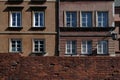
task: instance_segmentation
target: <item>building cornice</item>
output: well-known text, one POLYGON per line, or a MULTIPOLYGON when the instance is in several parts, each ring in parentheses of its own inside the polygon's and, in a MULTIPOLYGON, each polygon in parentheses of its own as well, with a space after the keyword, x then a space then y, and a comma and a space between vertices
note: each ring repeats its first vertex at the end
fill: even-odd
POLYGON ((56 35, 58 33, 56 32, 0 32, 0 35, 4 34, 15 35, 56 35))
MULTIPOLYGON (((55 0, 45 0, 48 1, 57 1, 55 0)), ((7 0, 0 0, 1 1, 9 1, 7 0)), ((22 0, 25 1, 32 1, 30 0, 22 0)), ((43 0, 39 0, 41 1, 43 0)))

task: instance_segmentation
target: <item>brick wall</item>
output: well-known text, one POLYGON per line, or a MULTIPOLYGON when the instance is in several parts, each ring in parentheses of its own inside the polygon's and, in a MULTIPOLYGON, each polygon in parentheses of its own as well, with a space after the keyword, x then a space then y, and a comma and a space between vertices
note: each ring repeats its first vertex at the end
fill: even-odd
POLYGON ((22 57, 16 54, 0 54, 0 80, 120 80, 120 57, 38 57, 40 56, 34 57, 22 57))

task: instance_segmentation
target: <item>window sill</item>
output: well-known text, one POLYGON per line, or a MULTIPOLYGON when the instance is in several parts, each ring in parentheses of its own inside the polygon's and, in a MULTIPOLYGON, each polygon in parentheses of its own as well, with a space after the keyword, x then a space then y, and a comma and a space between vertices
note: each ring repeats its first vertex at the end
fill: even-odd
POLYGON ((103 56, 108 55, 110 54, 106 54, 100 53, 102 54, 95 54, 97 55, 101 55, 99 56, 105 55, 103 56))
POLYGON ((47 27, 31 27, 31 30, 43 30, 47 27))
POLYGON ((11 53, 16 54, 20 54, 24 52, 19 51, 21 52, 8 52, 11 53))
POLYGON ((18 31, 24 28, 22 27, 8 27, 7 30, 11 30, 15 31, 13 30, 17 31, 18 29, 18 31))
POLYGON ((22 2, 24 0, 8 0, 8 2, 22 2))
POLYGON ((116 28, 114 27, 60 27, 60 31, 107 31, 114 30, 116 28))
POLYGON ((45 52, 33 52, 29 55, 32 56, 42 56, 47 53, 45 52))
POLYGON ((90 56, 94 54, 90 53, 92 54, 87 54, 83 53, 85 54, 81 53, 80 55, 85 56, 90 56))
POLYGON ((47 0, 31 0, 31 2, 45 2, 47 0))
POLYGON ((77 56, 77 53, 73 53, 75 54, 63 54, 66 56, 77 56))

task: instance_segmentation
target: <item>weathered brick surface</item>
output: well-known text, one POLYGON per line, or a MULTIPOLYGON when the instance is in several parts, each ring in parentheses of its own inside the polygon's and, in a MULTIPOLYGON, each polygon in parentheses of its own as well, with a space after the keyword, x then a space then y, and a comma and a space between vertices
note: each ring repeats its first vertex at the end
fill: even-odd
POLYGON ((0 54, 0 80, 120 80, 120 57, 84 57, 38 57, 40 56, 34 57, 22 57, 16 54, 0 54))

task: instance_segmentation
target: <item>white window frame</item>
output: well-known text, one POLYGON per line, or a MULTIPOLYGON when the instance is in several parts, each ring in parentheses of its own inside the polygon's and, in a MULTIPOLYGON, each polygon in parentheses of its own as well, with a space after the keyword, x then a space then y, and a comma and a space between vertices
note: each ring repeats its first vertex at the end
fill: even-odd
POLYGON ((41 53, 45 52, 45 40, 43 39, 33 39, 32 43, 33 41, 33 48, 32 52, 35 53, 41 53), (35 51, 35 41, 38 41, 39 42, 38 47, 38 51, 35 51), (40 44, 41 46, 40 41, 43 41, 43 45, 42 43, 43 47, 43 51, 40 51, 40 44))
MULTIPOLYGON (((83 17, 86 18, 86 23, 85 21, 86 26, 84 26, 82 25, 83 21, 82 20, 83 16, 82 15, 83 12, 87 13, 91 13, 91 17, 92 17, 92 11, 81 11, 80 14, 80 26, 83 27, 89 27, 87 23, 88 23, 87 19, 88 21, 88 16, 86 14, 86 17, 83 17)), ((91 25, 90 27, 92 27, 91 25)), ((92 20, 93 19, 91 19, 91 20, 92 20)))
POLYGON ((98 44, 97 44, 97 54, 108 54, 108 41, 107 40, 103 40, 103 41, 98 41, 98 44), (104 45, 103 46, 104 42, 107 48, 107 50, 106 51, 104 51, 104 45), (99 46, 101 47, 101 52, 100 53, 98 48, 99 48, 99 46), (99 45, 99 44, 101 44, 99 45))
POLYGON ((45 12, 43 11, 33 11, 33 27, 45 27, 45 12), (40 25, 40 17, 39 15, 38 22, 38 26, 35 25, 35 13, 40 13, 38 14, 42 13, 43 15, 43 26, 40 25))
POLYGON ((77 27, 77 16, 76 19, 76 26, 73 26, 72 23, 73 22, 72 18, 73 18, 71 14, 70 17, 70 26, 67 26, 67 12, 71 13, 76 12, 76 17, 77 15, 77 11, 66 11, 65 14, 65 26, 68 27, 77 27))
POLYGON ((91 41, 85 40, 87 41, 82 41, 81 44, 81 54, 91 54, 92 52, 92 41, 90 40, 91 41), (88 47, 88 42, 91 42, 91 52, 89 52, 88 47), (83 52, 83 45, 84 47, 83 43, 85 42, 85 52, 83 52))
MULTIPOLYGON (((104 17, 102 13, 102 21, 99 21, 98 20, 98 13, 101 12, 105 13, 106 12, 108 13, 108 11, 98 11, 96 13, 96 26, 99 27, 106 27, 108 26, 104 26, 104 17), (103 25, 99 26, 97 25, 99 25, 99 22, 103 25)), ((108 20, 107 24, 109 22, 109 18, 108 20)), ((107 16, 108 16, 108 15, 107 14, 107 16)))
POLYGON ((67 42, 66 40, 65 50, 65 54, 68 55, 76 55, 77 46, 76 41, 77 40, 68 40, 67 42), (72 49, 73 51, 73 45, 75 45, 74 50, 75 48, 75 52, 73 53, 72 49), (70 46, 70 52, 67 52, 68 48, 69 50, 68 46, 70 46), (72 43, 75 42, 75 44, 72 43), (68 44, 69 43, 71 44, 68 44))
POLYGON ((10 47, 9 45, 10 49, 9 47, 9 52, 22 52, 22 41, 21 39, 10 39, 9 43, 10 41, 10 47), (18 45, 17 41, 20 41, 21 42, 20 45, 21 51, 17 51, 18 45), (12 47, 13 49, 12 44, 13 44, 12 41, 15 41, 15 51, 12 51, 12 47))
POLYGON ((10 20, 9 23, 10 21, 9 25, 10 23, 10 27, 21 27, 22 23, 22 12, 20 11, 10 11, 10 20), (13 21, 12 18, 12 14, 15 13, 20 13, 20 26, 17 25, 18 20, 17 22, 17 15, 16 18, 15 26, 12 25, 13 21))

